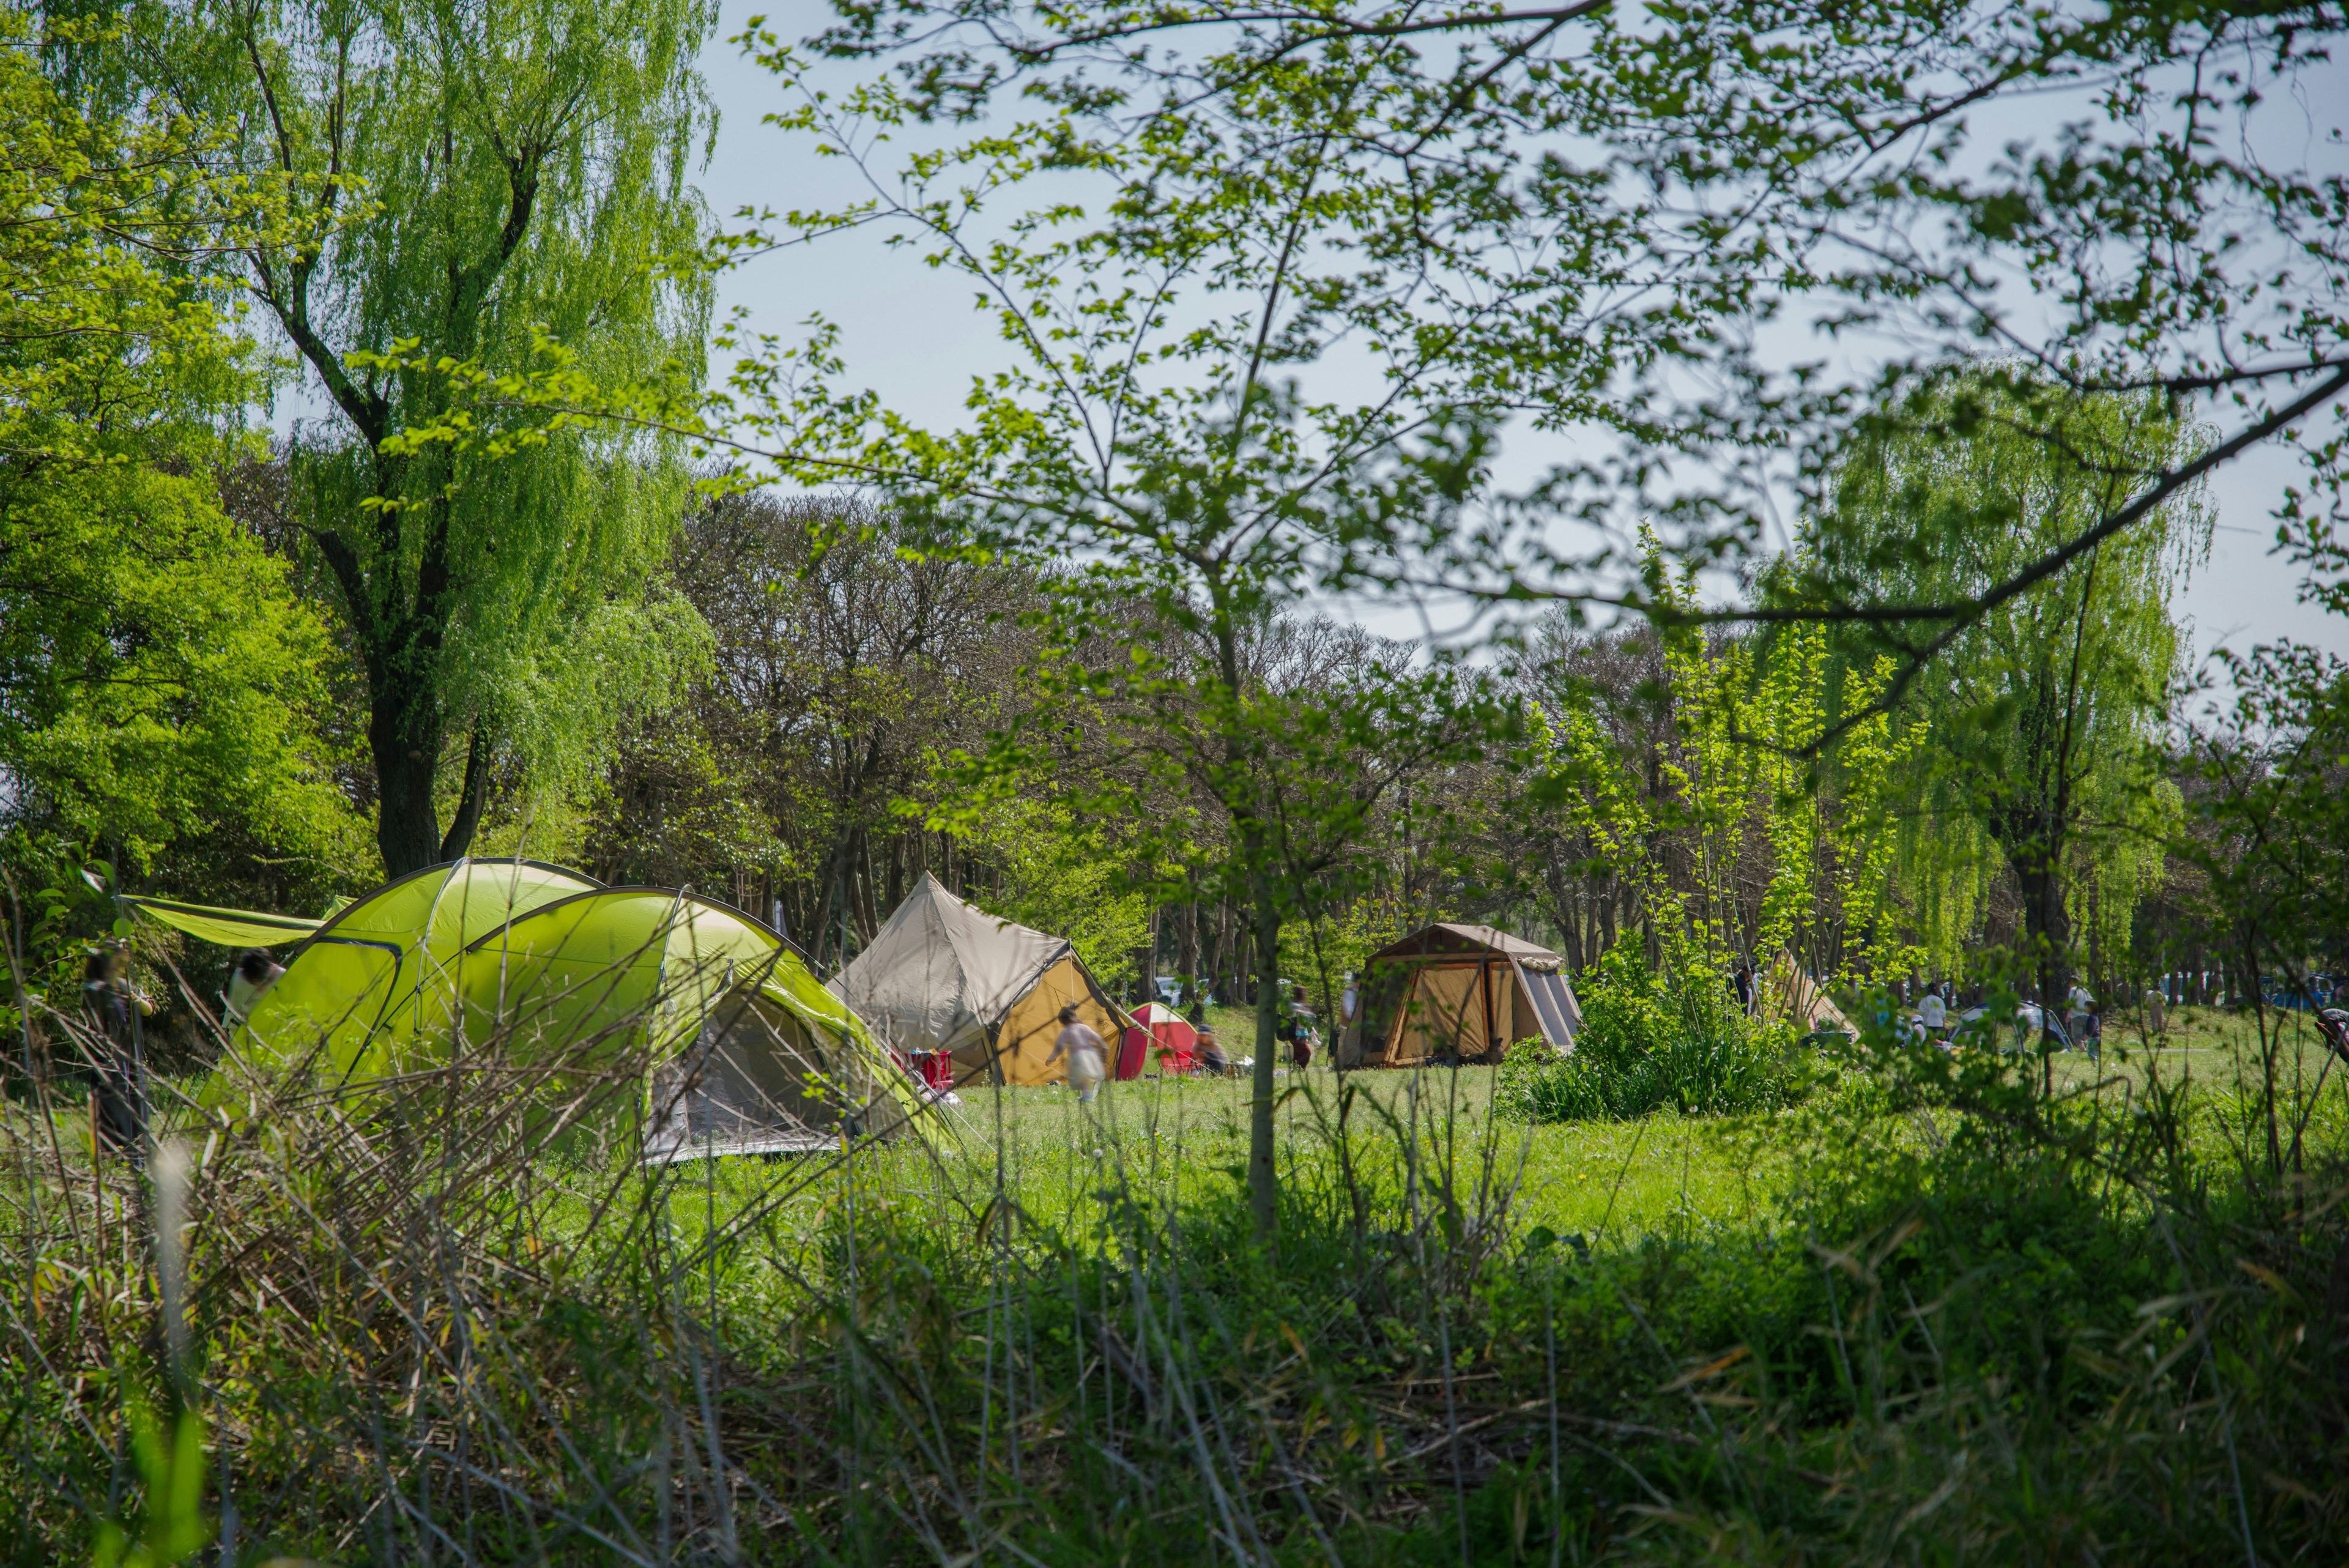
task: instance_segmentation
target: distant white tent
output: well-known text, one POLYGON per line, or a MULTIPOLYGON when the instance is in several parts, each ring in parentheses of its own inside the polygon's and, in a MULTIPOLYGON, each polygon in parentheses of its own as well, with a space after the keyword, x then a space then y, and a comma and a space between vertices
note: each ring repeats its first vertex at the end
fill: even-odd
POLYGON ((986 913, 947 891, 935 877, 926 873, 866 948, 831 981, 831 988, 885 1044, 903 1053, 948 1052, 956 1058, 956 1079, 1029 1085, 1064 1081, 1065 1061, 1045 1063, 1059 1028, 1058 1010, 1070 1004, 1101 1035, 1113 1063, 1129 1022, 1090 973, 1070 942, 986 913))

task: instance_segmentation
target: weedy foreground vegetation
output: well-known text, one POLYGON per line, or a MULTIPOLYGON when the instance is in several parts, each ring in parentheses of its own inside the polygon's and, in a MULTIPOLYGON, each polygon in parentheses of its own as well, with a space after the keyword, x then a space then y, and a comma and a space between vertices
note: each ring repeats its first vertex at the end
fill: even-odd
MULTIPOLYGON (((1085 1108, 1057 1090, 979 1091, 916 1139, 802 1159, 641 1166, 590 1139, 532 1145, 533 1073, 502 1070, 496 1044, 388 1096, 206 1083, 171 1115, 181 1137, 145 1200, 114 1163, 93 1168, 78 1105, 11 1109, 6 1190, 16 1265, 0 1288, 11 1345, 0 1527, 14 1562, 174 1560, 216 1532, 229 1558, 465 1562, 1582 1563, 1599 1561, 2285 1561, 2338 1542, 2349 1351, 2349 1102, 2313 1043, 2226 1017, 2180 1032, 2187 1046, 2064 1061, 2046 1094, 2038 1060, 1873 1044, 1807 1063, 1811 1093, 1768 1114, 1534 1126, 1494 1115, 1489 1069, 1284 1077, 1278 1236, 1258 1240, 1244 1193, 1245 1084, 1137 1082, 1085 1108), (152 1243, 159 1213, 179 1214, 178 1245, 152 1243)), ((620 1095, 630 1063, 566 1063, 575 1093, 620 1095)))
POLYGON ((2349 1083, 2292 1012, 2349 975, 2349 181, 2339 169, 2341 6, 1573 5, 1534 10, 1381 0, 1209 8, 1112 0, 832 0, 797 42, 752 23, 740 71, 701 72, 722 9, 703 0, 15 0, 0 23, 0 870, 10 987, 0 998, 0 1560, 28 1563, 2331 1563, 2349 1536, 2349 1083), (1216 1021, 1253 1081, 971 1093, 909 1137, 776 1161, 646 1163, 647 1017, 554 1049, 494 1031, 365 1084, 264 1068, 212 1014, 230 958, 131 923, 138 893, 274 913, 288 937, 385 879, 490 853, 564 860, 605 884, 688 888, 790 934, 813 981, 854 960, 919 878, 1072 945, 1106 992, 1250 1003, 1216 1021), (1326 1022, 1380 951, 1430 922, 1494 924, 1536 941, 1588 1004, 1573 1058, 1413 1072, 1275 1071, 1296 981, 1326 1022), (2102 1060, 1904 1045, 1891 999, 1926 982, 2106 1015, 2102 1060), (2199 670, 2179 594, 2221 537, 2269 540, 2306 614, 2199 670), (701 187, 721 95, 761 185, 726 233, 701 187), (99 1147, 81 1068, 153 1078, 155 1121, 99 1147), (1805 992, 1887 1032, 1827 1049, 1805 992), (792 330, 721 306, 792 300, 792 330))

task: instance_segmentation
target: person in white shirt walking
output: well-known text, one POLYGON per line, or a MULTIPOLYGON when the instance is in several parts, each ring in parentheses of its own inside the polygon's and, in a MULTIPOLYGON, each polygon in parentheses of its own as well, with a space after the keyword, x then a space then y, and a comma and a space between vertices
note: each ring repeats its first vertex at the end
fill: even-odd
POLYGON ((1940 981, 1928 986, 1920 1002, 1919 1014, 1920 1023, 1928 1042, 1937 1044, 1941 1043, 1948 1025, 1947 1005, 1942 996, 1940 981))
POLYGON ((1079 1020, 1075 1006, 1065 1006, 1058 1013, 1061 1028, 1046 1060, 1047 1067, 1065 1054, 1068 1058, 1067 1079, 1081 1104, 1092 1102, 1105 1075, 1105 1051, 1099 1033, 1079 1020))

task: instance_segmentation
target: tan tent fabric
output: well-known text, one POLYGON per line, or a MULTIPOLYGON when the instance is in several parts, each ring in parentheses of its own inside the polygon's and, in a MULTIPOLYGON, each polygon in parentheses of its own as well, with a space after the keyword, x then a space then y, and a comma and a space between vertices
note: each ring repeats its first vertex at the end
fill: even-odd
POLYGON ((1428 967, 1419 971, 1389 1033, 1384 1064, 1405 1065, 1444 1052, 1472 1056, 1486 1049, 1485 1042, 1496 1038, 1506 1045, 1543 1033, 1533 1002, 1521 986, 1514 965, 1495 961, 1489 971, 1493 1028, 1485 1019, 1485 987, 1480 965, 1428 967))
POLYGON ((1486 1060, 1520 1039, 1540 1037, 1559 1052, 1570 1051, 1580 1024, 1579 1010, 1557 954, 1522 939, 1486 926, 1438 923, 1390 945, 1366 960, 1362 986, 1367 1037, 1350 1030, 1340 1047, 1340 1065, 1408 1066, 1436 1056, 1486 1060))
POLYGON ((1071 947, 1067 941, 988 915, 948 892, 934 876, 925 874, 868 946, 832 982, 832 990, 872 1026, 883 1043, 903 1051, 957 1051, 985 1044, 994 1025, 1071 947))
MULTIPOLYGON (((997 1059, 1005 1081, 1017 1085, 1062 1082, 1066 1079, 1065 1059, 1045 1064, 1060 1028, 1057 1013, 1062 1006, 1076 1005, 1080 1019, 1102 1037, 1108 1063, 1113 1064, 1124 1023, 1100 992, 1073 950, 1045 972, 1033 988, 1011 1006, 998 1033, 997 1059)), ((957 1078, 984 1070, 986 1058, 983 1047, 957 1053, 957 1078)))
POLYGON ((996 1058, 1006 1081, 1016 1084, 1058 1083, 1065 1078, 1065 1063, 1042 1065, 1058 1029, 1057 1010, 1072 1003, 1102 1038, 1112 1063, 1125 1022, 1087 971, 1070 942, 986 913, 952 894, 926 873, 869 944, 831 983, 831 989, 868 1023, 881 1042, 903 1052, 950 1051, 957 1060, 957 1079, 984 1078, 990 1057, 996 1058))
POLYGON ((1811 1031, 1838 1030, 1856 1037, 1857 1032, 1814 980, 1801 971, 1790 951, 1782 949, 1774 961, 1764 989, 1764 1005, 1769 1016, 1789 1018, 1811 1031))

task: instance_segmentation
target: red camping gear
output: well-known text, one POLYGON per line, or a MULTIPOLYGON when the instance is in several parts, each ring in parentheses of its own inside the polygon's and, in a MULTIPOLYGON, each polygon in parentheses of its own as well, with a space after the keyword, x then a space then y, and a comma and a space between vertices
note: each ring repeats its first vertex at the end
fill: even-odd
POLYGON ((1140 1028, 1135 1033, 1146 1031, 1158 1056, 1162 1072, 1172 1075, 1189 1075, 1197 1069, 1197 1030, 1170 1006, 1153 1002, 1133 1011, 1132 1016, 1140 1028))

